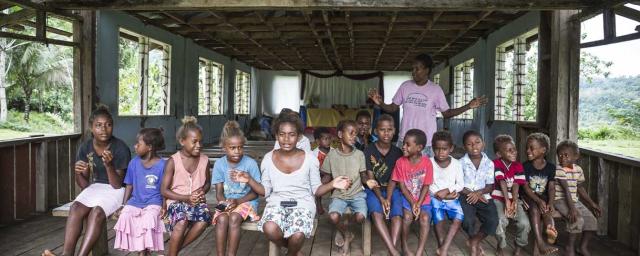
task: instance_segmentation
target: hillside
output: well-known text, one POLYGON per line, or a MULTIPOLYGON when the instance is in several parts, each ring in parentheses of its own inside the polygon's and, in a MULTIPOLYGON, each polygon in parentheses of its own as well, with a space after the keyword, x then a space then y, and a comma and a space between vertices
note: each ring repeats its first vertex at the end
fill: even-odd
POLYGON ((629 108, 623 101, 633 99, 638 99, 640 96, 640 74, 639 76, 629 77, 603 78, 599 78, 589 82, 585 80, 581 80, 580 84, 579 119, 579 128, 591 128, 615 124, 615 120, 608 114, 607 109, 614 108, 629 108))

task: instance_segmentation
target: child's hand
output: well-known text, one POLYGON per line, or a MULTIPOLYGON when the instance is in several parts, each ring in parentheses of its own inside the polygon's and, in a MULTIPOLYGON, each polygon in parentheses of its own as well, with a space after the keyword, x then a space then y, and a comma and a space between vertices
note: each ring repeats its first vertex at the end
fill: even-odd
POLYGON ((240 183, 248 183, 250 178, 250 175, 246 172, 234 170, 230 172, 230 174, 232 181, 240 183))
POLYGON ((417 220, 419 217, 421 210, 420 204, 417 202, 415 202, 412 206, 412 211, 414 215, 414 220, 417 220))
POLYGON ((160 211, 160 218, 164 219, 166 217, 167 211, 166 213, 166 208, 164 207, 162 207, 160 211))
POLYGON ((104 150, 102 155, 102 159, 105 166, 110 165, 112 160, 113 160, 113 156, 110 150, 108 148, 104 150))
POLYGON ((591 208, 591 210, 596 218, 600 217, 602 215, 602 211, 598 204, 594 204, 596 203, 592 204, 590 208, 591 208))
POLYGON ((368 97, 372 99, 371 100, 377 105, 380 105, 383 101, 382 97, 376 89, 370 89, 368 93, 368 97))
POLYGON ((234 209, 234 208, 238 206, 238 200, 236 199, 228 199, 225 201, 227 205, 227 207, 225 211, 230 211, 234 209))
POLYGON ((82 174, 88 171, 88 163, 80 160, 75 163, 75 167, 74 169, 76 173, 82 174))
POLYGON ((472 205, 476 204, 479 199, 480 194, 476 192, 472 192, 468 194, 467 193, 466 201, 467 203, 472 205))
POLYGON ((569 210, 568 219, 570 223, 575 223, 577 221, 578 213, 577 209, 575 207, 571 207, 569 210))
POLYGON ((379 185, 377 181, 373 179, 369 179, 366 181, 366 185, 370 188, 368 189, 372 189, 378 187, 379 187, 379 185))
POLYGON ((440 200, 442 200, 449 194, 449 190, 447 189, 443 189, 435 193, 436 198, 440 200))
POLYGON ((538 200, 536 203, 541 213, 545 213, 549 211, 548 206, 544 200, 538 200))
POLYGON ((383 210, 383 214, 386 216, 384 217, 388 217, 390 209, 390 204, 388 200, 384 198, 381 198, 380 200, 383 210))
POLYGON ((446 197, 444 198, 447 199, 456 199, 458 196, 458 192, 454 191, 449 193, 448 193, 446 197))
POLYGON ((332 187, 336 189, 346 189, 351 186, 351 182, 349 178, 346 176, 339 176, 337 177, 331 181, 332 183, 332 187))
POLYGON ((487 204, 489 203, 488 199, 487 199, 482 195, 480 195, 478 200, 486 204, 487 204))

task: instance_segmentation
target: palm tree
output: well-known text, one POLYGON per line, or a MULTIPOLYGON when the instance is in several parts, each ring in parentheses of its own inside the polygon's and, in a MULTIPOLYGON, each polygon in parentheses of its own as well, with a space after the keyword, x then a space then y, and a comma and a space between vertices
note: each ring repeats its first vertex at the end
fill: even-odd
POLYGON ((36 89, 40 91, 53 90, 59 86, 71 86, 73 60, 70 50, 65 48, 52 45, 48 46, 38 43, 28 43, 15 48, 10 52, 9 57, 12 64, 9 68, 7 79, 10 85, 20 87, 24 94, 24 120, 29 123, 30 105, 33 94, 36 89))

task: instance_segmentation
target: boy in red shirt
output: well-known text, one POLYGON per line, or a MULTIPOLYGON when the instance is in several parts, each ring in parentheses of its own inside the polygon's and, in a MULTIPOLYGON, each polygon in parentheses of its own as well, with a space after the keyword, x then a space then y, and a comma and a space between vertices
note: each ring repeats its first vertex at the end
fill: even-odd
POLYGON ((503 255, 503 248, 507 247, 506 238, 506 229, 509 223, 508 218, 515 219, 517 228, 515 244, 516 244, 514 255, 519 255, 523 247, 527 246, 528 240, 528 234, 530 230, 530 225, 527 213, 524 210, 522 202, 519 198, 519 187, 526 185, 526 180, 523 165, 517 161, 517 150, 514 142, 511 136, 507 135, 498 135, 494 141, 494 149, 497 159, 493 160, 495 168, 495 178, 494 189, 491 195, 494 200, 498 214, 499 222, 496 232, 496 237, 498 241, 496 255, 503 255))
POLYGON ((422 255, 425 247, 430 225, 430 218, 431 209, 429 193, 429 186, 433 181, 433 166, 428 156, 422 155, 422 151, 425 147, 427 138, 423 131, 416 129, 411 129, 406 134, 402 145, 403 157, 397 160, 393 171, 392 178, 400 187, 403 195, 403 208, 402 245, 402 250, 407 255, 414 255, 409 251, 407 240, 411 223, 415 220, 419 220, 420 225, 419 238, 419 244, 417 249, 415 255, 422 255))

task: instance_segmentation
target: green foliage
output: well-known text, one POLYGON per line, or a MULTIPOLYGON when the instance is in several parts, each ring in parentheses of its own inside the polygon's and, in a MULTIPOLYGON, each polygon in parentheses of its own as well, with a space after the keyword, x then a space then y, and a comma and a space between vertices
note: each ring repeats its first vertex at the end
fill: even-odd
MULTIPOLYGON (((640 113, 638 109, 633 108, 633 102, 640 98, 640 75, 633 77, 597 78, 589 82, 585 79, 581 80, 579 96, 579 127, 584 128, 596 128, 602 126, 618 126, 622 124, 629 125, 625 123, 620 123, 621 119, 615 116, 615 114, 626 115, 629 117, 637 117, 640 113)), ((635 128, 640 127, 636 122, 635 128)))
POLYGON ((119 42, 119 76, 118 99, 118 114, 123 115, 134 115, 140 112, 140 94, 141 88, 140 84, 141 80, 140 71, 140 66, 141 60, 139 54, 139 46, 138 42, 120 37, 119 42))
POLYGON ((603 60, 596 56, 584 51, 581 51, 580 58, 580 75, 581 79, 586 79, 590 84, 594 78, 598 77, 602 77, 607 78, 610 74, 609 68, 613 65, 613 62, 603 60))
POLYGON ((0 123, 0 128, 8 129, 17 131, 39 133, 48 135, 69 133, 73 132, 74 126, 73 122, 66 121, 65 118, 55 114, 49 113, 40 113, 36 112, 32 113, 30 121, 27 123, 22 117, 23 113, 18 111, 10 110, 7 121, 0 123))
POLYGON ((626 99, 622 100, 622 104, 628 105, 623 108, 612 108, 606 109, 612 117, 615 118, 618 123, 622 125, 627 125, 634 128, 640 132, 640 100, 636 98, 637 99, 626 99))

